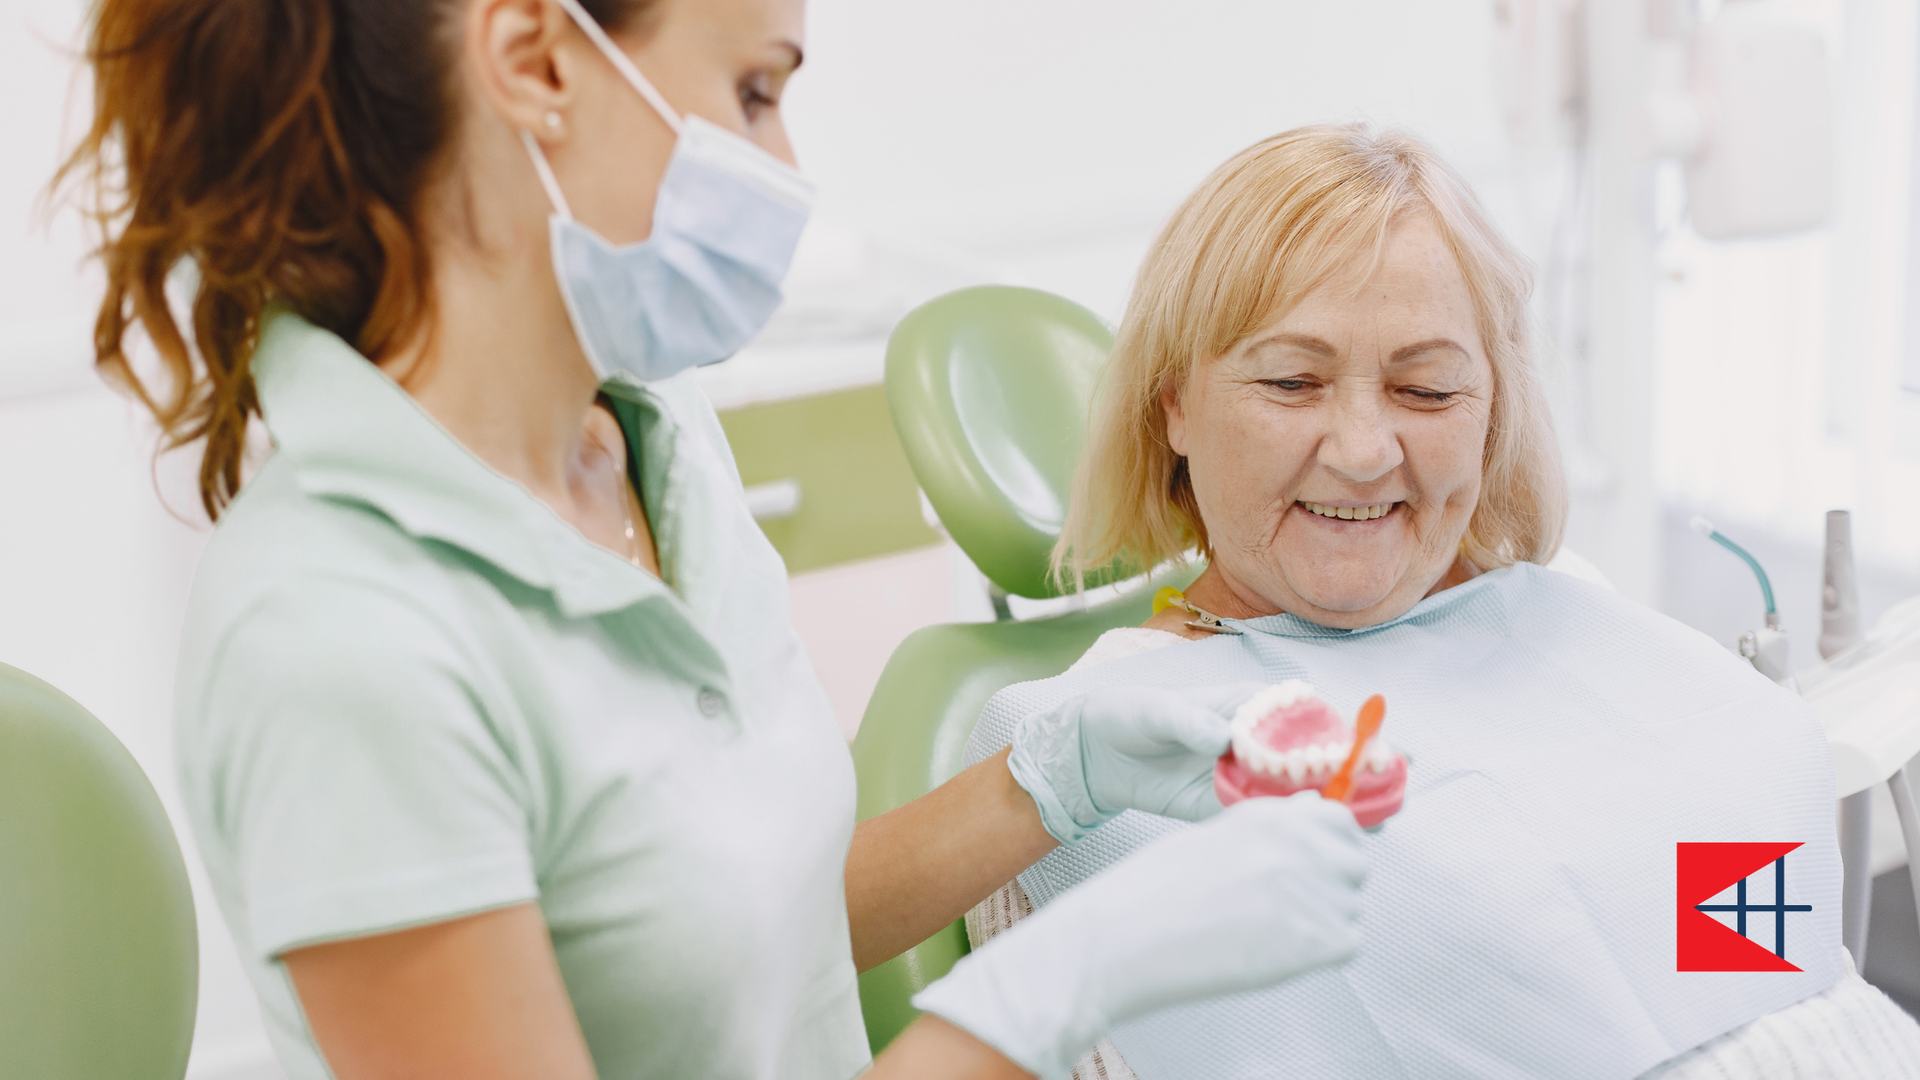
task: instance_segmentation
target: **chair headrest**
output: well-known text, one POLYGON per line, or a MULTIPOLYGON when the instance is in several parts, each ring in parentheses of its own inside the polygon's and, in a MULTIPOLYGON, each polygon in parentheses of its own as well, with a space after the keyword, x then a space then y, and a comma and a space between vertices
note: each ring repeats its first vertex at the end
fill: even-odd
POLYGON ((1043 290, 984 285, 943 295, 910 312, 893 331, 888 346, 885 380, 889 406, 912 470, 950 535, 989 578, 1010 594, 1034 598, 1059 595, 1048 578, 1048 558, 1064 524, 1073 473, 1085 444, 1088 411, 1097 380, 1113 344, 1113 334, 1099 317, 1077 304, 1043 290))

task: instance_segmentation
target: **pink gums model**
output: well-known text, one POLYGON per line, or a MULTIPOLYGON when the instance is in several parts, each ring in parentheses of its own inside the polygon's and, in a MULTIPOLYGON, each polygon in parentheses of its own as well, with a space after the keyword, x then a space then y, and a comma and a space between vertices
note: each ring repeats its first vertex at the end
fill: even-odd
MULTIPOLYGON (((1215 789, 1224 806, 1252 796, 1286 796, 1305 790, 1323 788, 1336 775, 1352 748, 1353 731, 1305 682, 1289 681, 1264 690, 1243 704, 1232 719, 1232 745, 1215 766, 1215 789)), ((1377 735, 1364 747, 1346 800, 1360 826, 1372 827, 1398 811, 1403 803, 1407 773, 1407 762, 1377 735)))

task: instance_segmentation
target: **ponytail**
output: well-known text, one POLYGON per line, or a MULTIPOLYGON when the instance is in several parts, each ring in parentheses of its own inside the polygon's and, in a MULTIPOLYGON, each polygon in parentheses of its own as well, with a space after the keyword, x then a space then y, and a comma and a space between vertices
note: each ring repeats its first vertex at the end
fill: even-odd
MULTIPOLYGON (((94 75, 93 117, 88 132, 55 181, 78 178, 101 234, 107 289, 93 330, 97 366, 154 414, 169 449, 205 440, 199 483, 203 507, 215 519, 240 488, 248 424, 260 412, 249 367, 263 312, 276 301, 377 361, 412 342, 430 316, 429 262, 420 240, 417 202, 453 128, 452 33, 464 4, 456 0, 97 0, 86 50, 94 75), (159 355, 160 371, 143 377, 127 361, 128 338, 137 322, 159 355), (190 334, 177 323, 167 286, 185 262, 191 271, 190 334)), ((646 0, 589 0, 588 8, 622 26, 646 0)))

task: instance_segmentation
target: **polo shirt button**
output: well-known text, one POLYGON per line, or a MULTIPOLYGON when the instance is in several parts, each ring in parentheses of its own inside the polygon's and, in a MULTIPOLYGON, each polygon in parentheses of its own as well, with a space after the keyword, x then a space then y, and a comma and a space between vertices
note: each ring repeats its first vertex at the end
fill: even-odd
POLYGON ((697 695, 697 707, 704 716, 711 718, 718 716, 723 710, 725 703, 724 696, 717 690, 711 687, 703 687, 697 695))

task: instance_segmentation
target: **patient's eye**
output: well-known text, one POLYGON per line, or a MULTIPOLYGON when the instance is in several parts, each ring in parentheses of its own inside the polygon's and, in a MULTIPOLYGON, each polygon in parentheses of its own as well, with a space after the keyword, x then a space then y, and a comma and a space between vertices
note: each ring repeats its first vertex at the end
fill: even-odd
POLYGON ((1415 387, 1405 387, 1400 390, 1401 395, 1415 405, 1434 406, 1449 404, 1456 396, 1456 392, 1439 391, 1415 387))
POLYGON ((1314 384, 1311 380, 1303 378, 1262 379, 1263 384, 1286 392, 1293 393, 1312 389, 1314 384))

